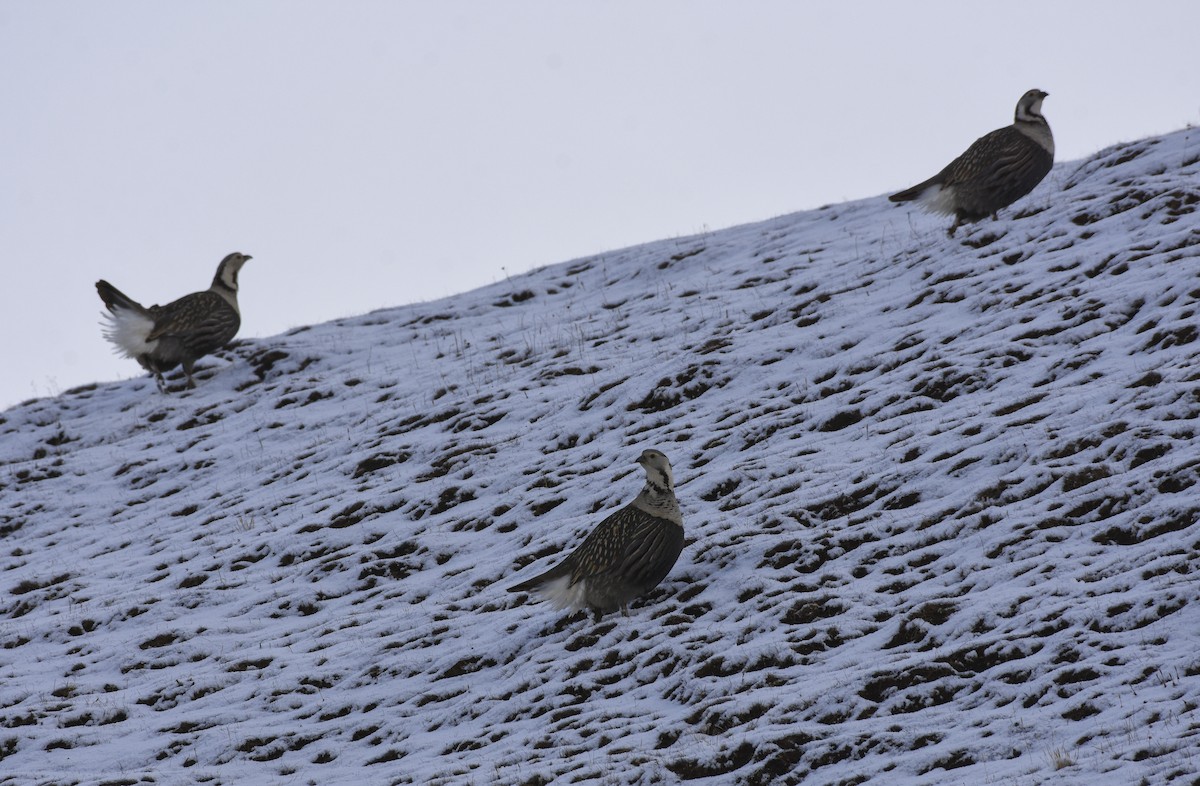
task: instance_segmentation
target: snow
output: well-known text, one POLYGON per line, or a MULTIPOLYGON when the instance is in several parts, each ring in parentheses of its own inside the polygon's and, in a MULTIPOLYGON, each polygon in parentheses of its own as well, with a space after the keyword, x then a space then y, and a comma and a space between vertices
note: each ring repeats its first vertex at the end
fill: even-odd
POLYGON ((443 301, 406 306, 245 342, 202 362, 196 390, 160 395, 149 376, 88 386, 0 412, 0 780, 16 783, 465 783, 1146 784, 1200 782, 1200 607, 1197 597, 1200 264, 1200 133, 1186 129, 1059 165, 1039 188, 1000 216, 946 236, 946 222, 876 198, 576 260, 443 301), (637 456, 651 446, 671 456, 689 540, 672 574, 626 616, 569 615, 505 589, 549 565, 641 487, 637 456))

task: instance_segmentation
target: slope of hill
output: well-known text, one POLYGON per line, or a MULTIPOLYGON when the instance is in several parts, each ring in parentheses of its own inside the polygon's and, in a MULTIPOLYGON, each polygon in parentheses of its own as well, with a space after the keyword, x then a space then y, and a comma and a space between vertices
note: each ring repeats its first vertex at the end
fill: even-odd
POLYGON ((243 343, 202 364, 198 390, 161 396, 147 377, 91 386, 0 412, 0 775, 14 783, 622 783, 991 784, 1200 783, 1200 605, 1197 594, 1200 361, 1200 133, 1188 129, 1063 164, 1012 212, 945 237, 945 222, 873 199, 581 259, 444 301, 401 307, 243 343), (628 616, 568 617, 504 589, 548 564, 640 488, 639 451, 654 445, 673 458, 689 541, 672 575, 628 616))

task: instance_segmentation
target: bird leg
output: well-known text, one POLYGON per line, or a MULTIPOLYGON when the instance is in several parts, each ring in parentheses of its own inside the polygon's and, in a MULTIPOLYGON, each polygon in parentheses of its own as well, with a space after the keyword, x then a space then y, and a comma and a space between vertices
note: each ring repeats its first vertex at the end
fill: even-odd
POLYGON ((159 392, 164 394, 167 393, 166 384, 161 372, 155 371, 153 373, 159 392))
POLYGON ((956 214, 955 222, 951 226, 948 231, 949 237, 953 238, 957 229, 964 223, 963 218, 961 214, 956 214))
POLYGON ((186 375, 187 381, 186 389, 194 389, 196 386, 194 381, 192 371, 193 373, 194 362, 185 361, 183 364, 183 369, 186 375))

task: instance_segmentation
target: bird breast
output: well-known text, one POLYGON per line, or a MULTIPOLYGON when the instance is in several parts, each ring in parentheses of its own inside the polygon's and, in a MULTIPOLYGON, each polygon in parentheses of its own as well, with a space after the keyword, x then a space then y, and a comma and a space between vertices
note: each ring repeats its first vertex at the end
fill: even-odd
POLYGON ((633 507, 654 517, 667 520, 682 528, 683 524, 681 512, 674 494, 662 495, 644 492, 633 501, 633 507))
POLYGON ((1055 147, 1052 133, 1048 123, 1021 123, 1016 125, 1017 130, 1028 137, 1053 156, 1055 151, 1055 147))

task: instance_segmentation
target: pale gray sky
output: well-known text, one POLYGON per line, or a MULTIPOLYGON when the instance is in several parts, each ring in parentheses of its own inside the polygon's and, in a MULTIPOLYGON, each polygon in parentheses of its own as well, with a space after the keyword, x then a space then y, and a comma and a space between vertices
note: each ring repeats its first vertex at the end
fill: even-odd
POLYGON ((1200 81, 1195 42, 1200 6, 1197 2, 749 2, 394 2, 266 0, 211 2, 0 0, 0 250, 9 278, 0 323, 6 342, 0 408, 85 383, 141 375, 135 362, 115 357, 100 335, 95 279, 105 277, 143 303, 160 303, 207 286, 219 260, 232 249, 254 255, 241 275, 242 337, 273 335, 290 327, 453 294, 536 267, 641 242, 713 229, 903 188, 933 174, 979 135, 1010 122, 1016 100, 1028 88, 1043 88, 1061 162, 1113 144, 1200 121, 1200 81))

